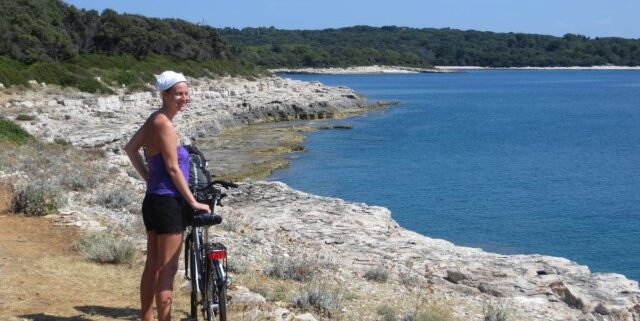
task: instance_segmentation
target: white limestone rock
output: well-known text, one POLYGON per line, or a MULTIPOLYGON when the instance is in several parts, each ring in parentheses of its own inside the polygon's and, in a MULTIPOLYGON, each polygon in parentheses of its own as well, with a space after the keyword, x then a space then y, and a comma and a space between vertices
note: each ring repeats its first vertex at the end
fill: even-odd
POLYGON ((640 291, 636 281, 629 280, 618 274, 591 273, 588 268, 566 259, 539 255, 502 255, 485 252, 479 249, 456 246, 449 242, 422 236, 401 227, 391 218, 388 210, 381 207, 346 202, 340 199, 317 196, 294 190, 279 182, 256 182, 242 185, 237 191, 231 192, 227 204, 236 213, 241 213, 248 230, 261 231, 266 242, 277 243, 284 247, 298 247, 312 249, 313 253, 332 253, 340 257, 341 266, 344 273, 358 275, 368 267, 382 264, 391 270, 391 275, 398 275, 402 272, 418 276, 425 284, 430 282, 439 293, 452 293, 457 297, 472 301, 479 299, 479 293, 509 301, 518 311, 525 311, 535 320, 577 320, 581 318, 601 318, 605 316, 611 320, 626 320, 613 317, 612 311, 619 311, 618 315, 627 314, 638 319, 640 311, 640 291))
POLYGON ((235 306, 254 307, 260 306, 266 303, 266 299, 261 295, 257 293, 251 292, 248 288, 241 286, 236 285, 231 288, 229 288, 227 294, 230 298, 229 303, 235 306))

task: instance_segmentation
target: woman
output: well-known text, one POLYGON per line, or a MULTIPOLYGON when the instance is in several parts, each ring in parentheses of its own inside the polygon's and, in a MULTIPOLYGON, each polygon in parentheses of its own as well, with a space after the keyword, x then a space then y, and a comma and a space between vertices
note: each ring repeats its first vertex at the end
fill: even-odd
POLYGON ((178 268, 178 263, 185 225, 181 207, 186 203, 196 211, 210 212, 208 205, 197 202, 188 187, 189 159, 187 151, 180 145, 172 120, 178 112, 184 111, 189 100, 188 84, 184 75, 171 71, 166 71, 157 77, 156 87, 161 93, 162 107, 151 115, 125 146, 125 150, 134 167, 147 184, 147 188, 142 208, 144 224, 147 231, 147 250, 146 261, 140 284, 141 316, 142 320, 153 321, 153 301, 155 297, 159 321, 170 320, 173 290, 173 280, 178 268), (146 165, 139 151, 143 147, 147 161, 146 165))

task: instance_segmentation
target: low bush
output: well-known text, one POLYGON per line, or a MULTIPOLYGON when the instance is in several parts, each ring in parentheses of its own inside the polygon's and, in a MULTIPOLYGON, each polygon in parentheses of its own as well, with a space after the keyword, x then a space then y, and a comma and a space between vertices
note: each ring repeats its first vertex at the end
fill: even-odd
POLYGON ((495 305, 488 303, 483 306, 483 321, 507 321, 509 318, 509 314, 508 310, 503 303, 499 303, 495 305))
POLYGON ((420 303, 414 312, 407 314, 401 317, 400 321, 458 321, 459 319, 454 316, 452 308, 448 305, 444 303, 424 302, 420 303))
POLYGON ((25 144, 29 142, 34 140, 33 136, 32 136, 18 125, 11 121, 4 118, 0 117, 0 139, 4 139, 19 145, 25 144))
POLYGON ((399 277, 399 283, 405 286, 409 287, 413 287, 420 286, 422 282, 420 278, 416 275, 409 273, 401 273, 399 277))
POLYGON ((29 64, 23 63, 5 56, 0 56, 0 82, 7 87, 19 85, 27 85, 29 80, 35 80, 40 83, 53 84, 65 87, 75 87, 85 92, 110 94, 115 93, 111 87, 118 88, 125 86, 131 90, 146 90, 149 84, 154 82, 154 75, 168 69, 179 71, 192 78, 200 78, 205 77, 212 78, 225 75, 248 76, 268 75, 269 72, 252 64, 226 59, 195 61, 186 60, 167 55, 158 55, 150 54, 140 58, 125 54, 118 55, 92 54, 83 54, 70 60, 62 62, 48 61, 40 61, 29 64))
POLYGON ((336 314, 340 310, 341 306, 340 301, 336 293, 322 288, 316 287, 314 288, 307 288, 303 289, 293 296, 292 303, 294 307, 305 310, 310 310, 330 318, 336 314))
POLYGON ((387 270, 383 267, 381 266, 377 266, 379 267, 375 267, 367 269, 364 274, 363 277, 368 280, 383 283, 387 281, 389 276, 388 274, 389 274, 387 270))
POLYGON ((396 321, 396 318, 397 312, 394 308, 387 305, 382 305, 377 308, 377 314, 381 316, 381 321, 396 321))
POLYGON ((61 183, 67 190, 76 191, 80 191, 93 188, 97 186, 105 177, 99 172, 92 172, 83 170, 81 171, 76 169, 67 171, 60 177, 61 183))
POLYGON ((265 274, 271 277, 300 281, 310 281, 316 272, 317 268, 316 263, 307 259, 306 257, 300 258, 289 258, 273 257, 270 265, 263 270, 265 274))
POLYGON ((97 204, 104 206, 111 209, 127 209, 129 212, 135 200, 131 193, 125 190, 119 189, 112 189, 106 191, 102 193, 98 193, 94 199, 97 204))
POLYGON ((71 63, 45 62, 36 62, 25 69, 30 78, 40 82, 59 85, 65 87, 75 87, 84 92, 114 94, 112 90, 101 83, 87 70, 81 67, 71 63))
POLYGON ((117 237, 116 235, 109 231, 102 231, 98 232, 92 233, 83 236, 74 243, 74 249, 89 260, 101 263, 107 263, 118 264, 131 263, 135 251, 133 243, 131 241, 117 237))
POLYGON ((19 85, 26 85, 28 80, 25 76, 24 70, 26 67, 23 63, 5 56, 0 56, 0 82, 6 87, 14 86, 19 85))
POLYGON ((60 187, 56 183, 48 182, 32 181, 17 189, 13 195, 11 206, 11 211, 14 213, 22 213, 28 215, 42 216, 54 213, 62 206, 66 203, 66 201, 60 190, 60 187))
POLYGON ((18 114, 15 119, 18 121, 32 121, 36 119, 36 117, 32 115, 22 114, 18 114))
POLYGON ((54 138, 54 141, 52 141, 56 144, 66 146, 71 144, 70 142, 62 138, 54 138))

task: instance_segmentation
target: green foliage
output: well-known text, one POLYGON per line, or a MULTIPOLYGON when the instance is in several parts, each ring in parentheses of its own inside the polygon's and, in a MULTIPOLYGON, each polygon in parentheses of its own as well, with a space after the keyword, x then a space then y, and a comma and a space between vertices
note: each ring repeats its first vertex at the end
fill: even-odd
POLYGON ((42 61, 66 61, 88 53, 100 53, 110 55, 130 54, 139 58, 150 54, 163 55, 170 55, 183 59, 202 61, 227 58, 226 46, 213 27, 197 25, 179 19, 159 19, 127 14, 119 14, 107 8, 101 14, 93 10, 80 10, 59 0, 31 0, 12 1, 2 0, 0 4, 0 28, 4 32, 0 39, 0 55, 7 55, 17 60, 27 63, 42 61))
POLYGON ((24 71, 26 68, 25 64, 18 61, 5 56, 0 56, 0 82, 7 87, 15 85, 26 85, 29 79, 25 74, 24 71))
POLYGON ((281 30, 273 28, 246 28, 241 30, 228 28, 218 30, 221 36, 231 43, 230 53, 238 59, 267 67, 338 67, 375 64, 426 67, 434 65, 463 65, 498 67, 537 66, 586 66, 610 64, 632 66, 640 65, 640 39, 604 38, 589 39, 583 36, 570 34, 560 37, 530 34, 481 32, 473 30, 465 31, 452 29, 412 28, 389 26, 379 28, 366 26, 356 26, 346 28, 318 30, 281 30))
POLYGON ((0 117, 0 139, 5 139, 13 143, 20 145, 27 143, 34 140, 33 136, 32 136, 18 125, 11 121, 4 118, 0 117))
POLYGON ((40 83, 55 84, 64 87, 74 87, 86 92, 113 94, 112 88, 126 87, 130 90, 144 90, 155 81, 154 75, 169 69, 179 71, 190 77, 207 77, 211 78, 225 75, 250 76, 266 74, 266 70, 257 69, 254 65, 226 59, 205 61, 196 61, 182 60, 175 57, 167 56, 149 55, 139 59, 130 55, 110 56, 99 54, 86 54, 67 62, 42 61, 29 64, 24 64, 6 57, 0 57, 0 82, 7 86, 27 84, 27 80, 35 80, 40 83))
POLYGON ((86 258, 93 261, 101 263, 109 263, 116 264, 131 263, 135 252, 134 244, 131 241, 117 237, 116 235, 109 231, 101 231, 82 236, 74 244, 74 249, 80 253, 86 258))
POLYGON ((31 79, 49 84, 57 84, 64 87, 75 87, 86 92, 92 92, 113 93, 113 91, 99 82, 88 72, 84 69, 76 65, 68 63, 48 62, 38 62, 29 66, 26 70, 27 74, 29 74, 31 79))
POLYGON ((18 121, 32 121, 36 119, 36 117, 32 115, 22 114, 18 114, 15 119, 18 121))
POLYGON ((11 207, 13 213, 22 213, 28 215, 42 216, 55 213, 66 201, 61 192, 59 186, 51 181, 47 182, 33 181, 19 188, 13 196, 11 207))
POLYGON ((255 75, 267 72, 256 68, 254 64, 229 60, 228 48, 215 29, 176 19, 166 19, 148 18, 136 15, 119 14, 109 8, 100 14, 93 10, 80 10, 59 0, 27 0, 12 1, 0 0, 0 63, 0 82, 6 86, 25 85, 31 80, 68 87, 74 87, 86 92, 99 93, 113 93, 112 89, 122 87, 142 89, 154 81, 153 75, 168 69, 180 71, 191 77, 209 77, 223 75, 255 75))

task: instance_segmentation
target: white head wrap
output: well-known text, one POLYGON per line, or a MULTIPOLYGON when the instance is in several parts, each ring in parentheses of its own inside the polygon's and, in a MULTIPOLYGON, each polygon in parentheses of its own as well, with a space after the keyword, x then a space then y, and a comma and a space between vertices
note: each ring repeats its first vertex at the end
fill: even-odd
POLYGON ((157 80, 155 84, 155 88, 160 91, 166 90, 170 88, 174 85, 179 82, 188 82, 183 74, 172 71, 165 71, 159 75, 155 75, 157 80))

